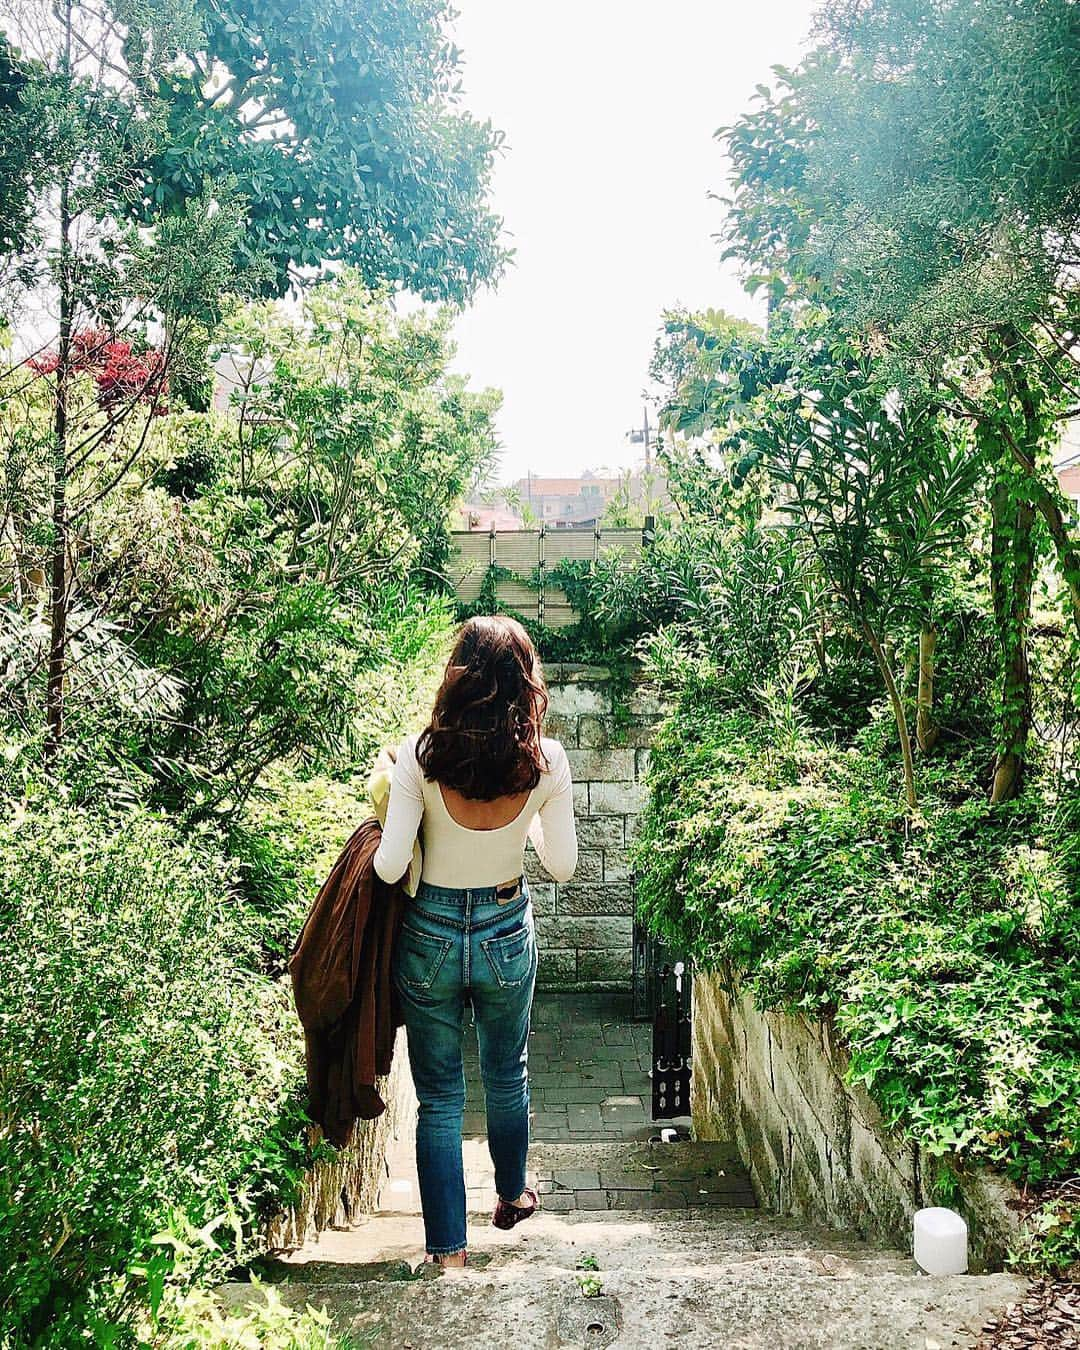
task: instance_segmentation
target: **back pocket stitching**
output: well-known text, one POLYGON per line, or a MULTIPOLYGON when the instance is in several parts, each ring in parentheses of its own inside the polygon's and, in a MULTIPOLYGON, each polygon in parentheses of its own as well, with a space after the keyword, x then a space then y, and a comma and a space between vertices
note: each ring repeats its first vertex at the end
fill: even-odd
POLYGON ((434 982, 453 944, 452 939, 439 937, 425 933, 406 924, 401 928, 401 940, 414 940, 422 944, 427 944, 435 949, 430 967, 425 973, 425 978, 421 981, 407 979, 401 971, 399 963, 398 975, 402 983, 412 988, 428 990, 434 982))
MULTIPOLYGON (((517 987, 528 979, 533 963, 530 959, 528 968, 523 976, 517 980, 511 980, 504 978, 503 973, 493 951, 507 943, 518 940, 522 936, 522 932, 516 932, 499 937, 481 940, 481 947, 486 956, 498 983, 503 988, 510 988, 517 987)), ((532 934, 527 930, 523 930, 525 938, 525 949, 528 949, 532 934)))

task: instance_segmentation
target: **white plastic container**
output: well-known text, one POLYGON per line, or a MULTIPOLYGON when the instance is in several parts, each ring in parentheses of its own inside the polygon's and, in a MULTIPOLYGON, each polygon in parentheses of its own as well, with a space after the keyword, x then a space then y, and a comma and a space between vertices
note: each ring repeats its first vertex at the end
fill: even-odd
POLYGON ((952 1210, 940 1206, 920 1209, 914 1216, 914 1235, 913 1244, 914 1260, 929 1275, 955 1275, 965 1273, 968 1268, 968 1233, 966 1221, 952 1210))

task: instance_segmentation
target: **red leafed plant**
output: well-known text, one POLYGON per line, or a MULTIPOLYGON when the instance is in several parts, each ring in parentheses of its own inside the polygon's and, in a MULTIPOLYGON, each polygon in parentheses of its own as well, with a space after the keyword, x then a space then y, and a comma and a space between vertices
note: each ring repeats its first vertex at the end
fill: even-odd
MULTIPOLYGON (((137 352, 129 340, 115 338, 104 328, 87 328, 73 334, 71 341, 71 369, 91 374, 97 388, 99 402, 105 408, 127 400, 141 399, 148 401, 161 397, 167 387, 162 375, 164 358, 160 350, 151 347, 137 352)), ((27 366, 39 376, 52 375, 58 367, 59 357, 55 351, 48 350, 28 360, 27 366)), ((155 411, 165 412, 162 404, 155 411)))

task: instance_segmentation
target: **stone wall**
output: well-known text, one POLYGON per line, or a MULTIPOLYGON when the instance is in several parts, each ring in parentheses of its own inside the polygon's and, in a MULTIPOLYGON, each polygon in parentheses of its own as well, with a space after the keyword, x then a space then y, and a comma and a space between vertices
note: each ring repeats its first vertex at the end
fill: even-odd
MULTIPOLYGON (((747 1164, 761 1205, 773 1211, 819 1221, 910 1250, 912 1215, 918 1207, 939 1203, 938 1186, 949 1160, 934 1159, 914 1145, 897 1143, 885 1129, 882 1117, 864 1088, 843 1081, 848 1059, 831 1022, 759 1011, 734 979, 698 973, 694 980, 692 1113, 696 1138, 732 1140, 747 1164)), ((985 1171, 955 1172, 959 1177, 960 1195, 947 1201, 967 1219, 972 1269, 999 1268, 1017 1232, 1015 1189, 1003 1179, 985 1171)))
POLYGON ((579 849, 578 869, 572 882, 559 885, 546 875, 531 851, 526 863, 534 902, 540 951, 539 983, 549 989, 628 989, 631 980, 633 908, 628 849, 645 796, 644 775, 647 767, 650 741, 664 710, 655 692, 641 682, 619 689, 606 668, 576 665, 549 665, 545 670, 550 698, 546 733, 561 740, 567 751, 573 775, 579 849))
POLYGON ((409 1068, 404 1029, 400 1029, 397 1038, 391 1074, 377 1084, 388 1109, 375 1120, 358 1122, 350 1146, 333 1151, 307 1171, 294 1206, 270 1221, 265 1234, 269 1250, 295 1248, 330 1226, 345 1226, 357 1216, 375 1209, 379 1189, 386 1175, 385 1160, 389 1141, 412 1128, 417 1105, 409 1068))

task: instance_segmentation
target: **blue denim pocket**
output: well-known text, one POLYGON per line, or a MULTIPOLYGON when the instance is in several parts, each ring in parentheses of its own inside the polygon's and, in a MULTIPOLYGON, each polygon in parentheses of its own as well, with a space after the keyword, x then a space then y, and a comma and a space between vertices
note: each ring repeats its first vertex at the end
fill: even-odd
POLYGON ((498 983, 503 988, 515 987, 525 982, 532 972, 535 949, 534 931, 530 916, 526 918, 522 926, 507 934, 482 940, 480 945, 498 983))
POLYGON ((453 944, 453 939, 435 936, 422 932, 405 922, 400 929, 395 957, 397 979, 407 987, 419 990, 430 990, 453 944))

